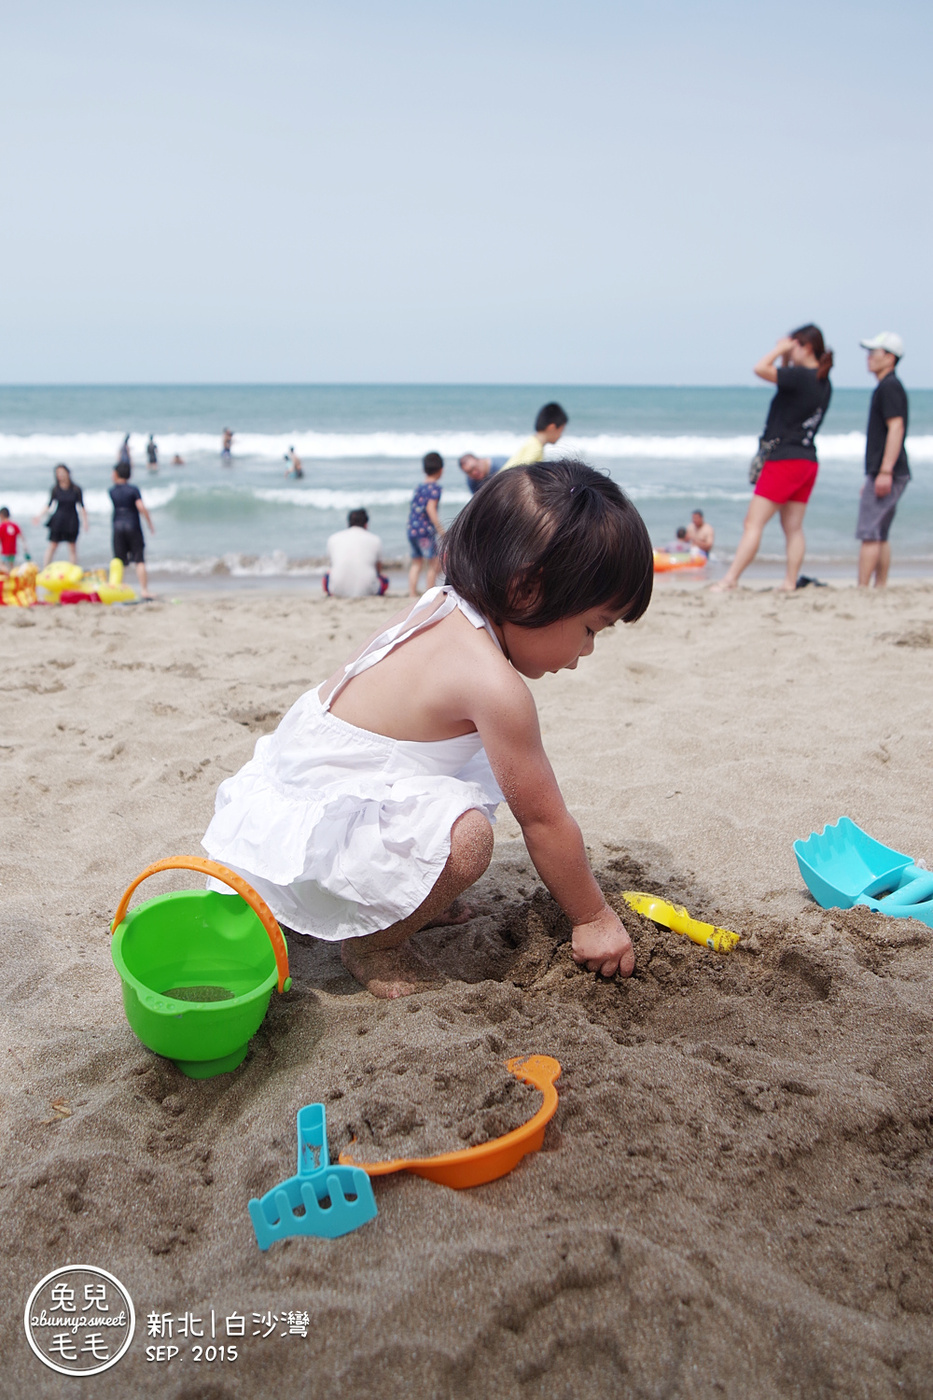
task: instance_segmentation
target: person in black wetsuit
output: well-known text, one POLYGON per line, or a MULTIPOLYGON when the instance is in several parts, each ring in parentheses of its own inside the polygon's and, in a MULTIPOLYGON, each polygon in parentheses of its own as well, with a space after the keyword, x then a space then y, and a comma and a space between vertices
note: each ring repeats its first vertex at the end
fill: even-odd
POLYGON ((78 512, 80 508, 84 531, 88 530, 88 520, 81 487, 74 482, 66 465, 60 464, 55 467, 55 484, 51 491, 47 508, 33 519, 36 525, 47 521, 49 539, 44 561, 44 566, 51 562, 60 543, 68 544, 71 562, 77 563, 76 543, 80 529, 78 512))
POLYGON ((131 562, 135 565, 143 599, 150 599, 145 561, 145 547, 141 519, 145 519, 151 533, 155 533, 153 523, 138 488, 130 483, 131 467, 127 464, 118 464, 113 471, 113 484, 109 493, 114 508, 112 531, 113 556, 121 560, 124 565, 131 562))
POLYGON ((814 439, 825 418, 832 392, 828 376, 833 363, 833 352, 827 349, 819 327, 809 323, 783 338, 754 367, 755 374, 778 388, 770 404, 760 449, 764 459, 744 523, 742 537, 727 575, 709 591, 722 592, 735 588, 742 572, 752 562, 759 548, 765 524, 779 511, 786 542, 786 572, 780 591, 795 591, 805 552, 805 539, 802 526, 807 506, 819 469, 814 439))

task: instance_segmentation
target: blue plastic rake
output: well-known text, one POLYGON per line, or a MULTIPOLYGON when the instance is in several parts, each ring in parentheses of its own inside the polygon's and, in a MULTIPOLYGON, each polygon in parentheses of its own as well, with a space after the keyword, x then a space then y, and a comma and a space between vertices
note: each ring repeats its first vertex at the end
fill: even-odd
POLYGON ((814 833, 806 840, 793 843, 800 871, 815 900, 823 908, 849 908, 859 904, 896 918, 914 918, 933 927, 933 873, 918 867, 909 856, 877 842, 847 817, 843 816, 834 824, 827 825, 821 834, 814 833))
POLYGON ((327 1144, 325 1108, 323 1104, 311 1104, 300 1109, 297 1118, 298 1152, 298 1174, 284 1181, 260 1198, 252 1198, 247 1204, 259 1247, 264 1252, 274 1242, 290 1236, 301 1235, 333 1239, 353 1231, 378 1215, 370 1177, 361 1168, 330 1164, 327 1144))

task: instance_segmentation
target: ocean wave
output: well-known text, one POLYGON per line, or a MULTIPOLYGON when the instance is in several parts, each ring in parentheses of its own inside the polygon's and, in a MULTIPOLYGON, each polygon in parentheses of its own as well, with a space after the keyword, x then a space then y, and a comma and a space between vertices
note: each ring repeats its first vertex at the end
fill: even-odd
MULTIPOLYGON (((5 505, 21 525, 47 509, 49 501, 49 490, 0 490, 0 505, 5 505)), ((145 486, 142 490, 143 502, 151 512, 165 507, 175 498, 179 488, 174 484, 162 487, 145 486)), ((112 503, 106 490, 83 490, 85 508, 90 516, 112 515, 112 503)))
MULTIPOLYGON (((509 431, 472 433, 467 430, 424 432, 326 433, 297 431, 277 434, 241 433, 234 438, 234 458, 267 461, 281 460, 292 445, 305 461, 359 459, 420 459, 427 451, 436 450, 453 461, 466 450, 482 455, 510 455, 524 439, 509 431)), ((588 458, 617 460, 634 459, 701 461, 751 457, 757 448, 757 438, 751 435, 707 436, 692 434, 605 434, 566 436, 549 454, 563 453, 588 458)), ((0 434, 0 461, 19 461, 113 463, 121 438, 109 432, 65 434, 0 434)), ((199 433, 168 433, 157 438, 163 466, 176 454, 188 459, 220 456, 218 435, 199 433)), ((865 434, 853 432, 842 434, 824 434, 817 440, 821 459, 852 461, 864 459, 865 434)), ((907 450, 918 461, 933 461, 933 434, 908 437, 907 450)), ((131 448, 135 461, 144 462, 145 435, 132 435, 131 448)))
POLYGON ((197 558, 157 559, 147 565, 150 574, 198 577, 272 578, 277 577, 298 577, 321 578, 327 566, 325 562, 314 560, 290 558, 284 551, 276 550, 269 555, 254 555, 233 553, 197 558))
MULTIPOLYGON (((412 496, 412 488, 388 489, 362 489, 355 491, 293 487, 289 488, 255 488, 249 493, 255 498, 270 503, 322 510, 346 510, 367 506, 408 506, 412 496)), ((444 488, 443 495, 444 503, 465 504, 471 497, 468 491, 444 488)))

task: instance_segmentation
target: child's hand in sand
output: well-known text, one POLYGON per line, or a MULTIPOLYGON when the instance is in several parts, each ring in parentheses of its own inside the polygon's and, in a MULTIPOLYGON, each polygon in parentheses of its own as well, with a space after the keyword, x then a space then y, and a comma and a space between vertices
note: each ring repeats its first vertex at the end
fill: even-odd
POLYGON ((631 976, 635 963, 634 952, 630 938, 621 921, 607 904, 594 920, 574 926, 572 937, 572 957, 577 964, 585 965, 590 970, 608 978, 617 972, 624 977, 631 976))

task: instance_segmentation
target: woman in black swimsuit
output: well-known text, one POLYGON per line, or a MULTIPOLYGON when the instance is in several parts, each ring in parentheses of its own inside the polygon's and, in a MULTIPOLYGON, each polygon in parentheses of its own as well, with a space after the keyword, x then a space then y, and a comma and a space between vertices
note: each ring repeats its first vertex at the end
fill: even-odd
POLYGON ((77 563, 76 541, 80 530, 78 512, 80 508, 85 533, 88 529, 88 520, 81 487, 73 482, 69 469, 63 463, 55 467, 55 484, 52 489, 46 511, 35 517, 34 524, 48 520, 49 541, 46 552, 44 564, 48 565, 53 558, 60 543, 67 543, 72 563, 77 563))

